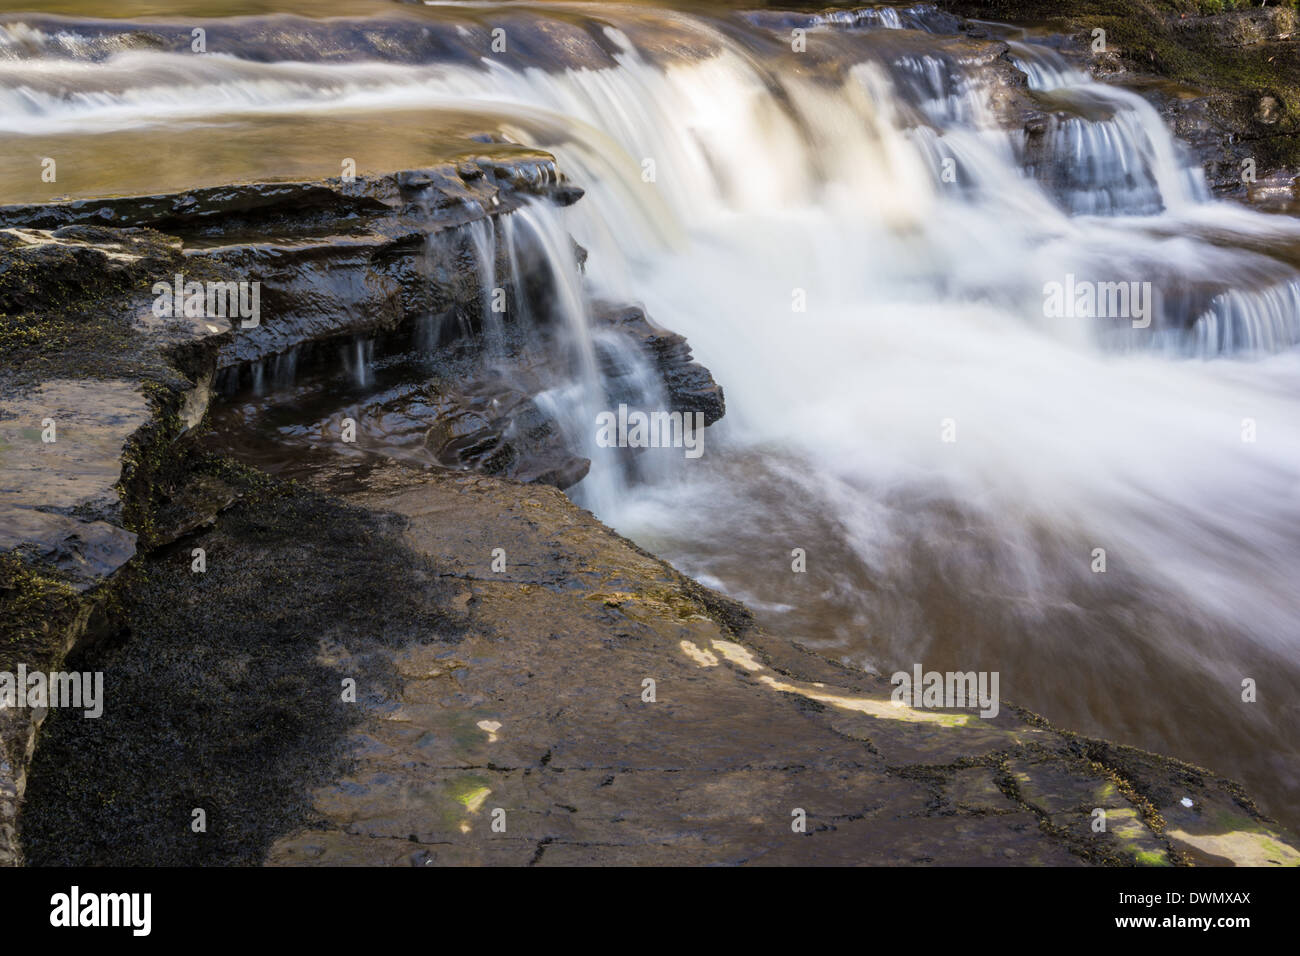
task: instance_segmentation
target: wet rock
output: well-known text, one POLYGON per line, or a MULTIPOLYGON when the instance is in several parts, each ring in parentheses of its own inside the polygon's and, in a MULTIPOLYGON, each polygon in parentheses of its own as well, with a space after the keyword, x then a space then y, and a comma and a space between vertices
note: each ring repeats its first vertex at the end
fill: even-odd
POLYGON ((180 248, 180 241, 146 229, 109 230, 85 226, 67 226, 55 229, 25 228, 0 228, 0 312, 18 314, 56 307, 86 296, 86 286, 94 282, 102 289, 126 289, 146 276, 156 275, 180 248))
MULTIPOLYGON (((443 382, 398 386, 368 398, 363 405, 346 405, 308 427, 282 426, 271 440, 273 454, 282 459, 316 448, 332 446, 338 454, 350 457, 369 455, 425 468, 433 466, 473 471, 567 488, 586 476, 591 462, 575 454, 554 424, 527 394, 497 376, 470 380, 462 384, 443 382), (355 440, 341 447, 332 438, 340 434, 345 418, 356 423, 355 440)), ((299 470, 296 475, 310 474, 309 470, 299 470)), ((236 435, 232 445, 241 444, 236 435)))
POLYGON ((553 193, 571 201, 582 193, 560 179, 550 154, 517 149, 507 162, 487 155, 422 170, 403 171, 383 176, 360 176, 348 181, 336 178, 312 182, 257 182, 198 188, 164 195, 121 197, 0 206, 0 226, 27 229, 55 229, 67 226, 145 227, 186 237, 279 234, 315 227, 345 224, 361 231, 374 219, 418 215, 422 224, 431 218, 436 225, 454 225, 480 217, 484 208, 516 205, 523 194, 548 197, 553 193))
MULTIPOLYGON (((173 441, 203 415, 209 393, 202 383, 210 376, 222 330, 191 319, 162 320, 149 315, 148 290, 156 269, 176 262, 180 244, 150 230, 75 226, 52 229, 0 229, 0 671, 49 670, 86 637, 123 568, 153 542, 152 497, 173 441)), ((0 860, 17 863, 21 858, 5 820, 17 814, 43 713, 20 708, 0 716, 0 860)))
POLYGON ((1280 170, 1246 185, 1246 194, 1249 202, 1262 210, 1295 215, 1300 213, 1300 177, 1287 170, 1280 170))
POLYGON ((469 393, 443 394, 437 397, 439 407, 432 416, 434 424, 426 430, 425 444, 441 464, 566 489, 586 477, 591 461, 574 454, 551 421, 527 395, 515 390, 480 385, 469 393))
POLYGON ((1175 761, 1070 735, 1011 707, 987 721, 970 712, 918 711, 891 705, 891 686, 754 627, 746 612, 618 537, 552 489, 472 475, 425 474, 389 467, 370 470, 340 503, 300 489, 267 485, 218 518, 203 540, 226 557, 195 600, 184 554, 158 552, 127 602, 134 640, 88 647, 82 663, 105 668, 120 696, 101 722, 54 717, 37 760, 21 830, 34 862, 89 863, 126 858, 152 862, 266 862, 279 865, 854 864, 1131 864, 1289 862, 1295 844, 1225 781, 1175 761), (198 799, 217 823, 204 843, 173 826, 198 799), (105 841, 88 844, 68 840, 89 814, 104 814, 105 841), (1165 805, 1190 795, 1199 818, 1165 818, 1165 805), (228 605, 255 640, 233 636, 216 609, 228 605), (201 782, 175 735, 210 758, 201 782), (357 677, 357 705, 338 704, 338 687, 346 676, 357 677), (90 786, 113 793, 109 807, 87 806, 90 786), (1093 833, 1091 810, 1107 809, 1108 831, 1093 833), (492 567, 495 547, 506 554, 504 570, 492 567))
POLYGON ((459 635, 460 615, 440 610, 456 593, 428 564, 395 541, 396 522, 297 490, 269 485, 260 476, 219 462, 199 460, 190 479, 220 479, 242 499, 192 542, 211 555, 205 574, 193 574, 189 547, 157 550, 122 589, 123 629, 73 651, 69 666, 106 672, 104 715, 92 721, 58 710, 46 720, 20 821, 27 861, 36 865, 74 862, 93 844, 92 857, 121 864, 248 864, 259 862, 276 834, 314 819, 305 788, 347 765, 341 742, 360 710, 345 701, 344 678, 356 681, 358 699, 383 707, 380 688, 389 680, 389 662, 372 654, 381 645, 453 647, 459 635), (195 807, 206 810, 208 832, 195 835, 188 825, 195 807), (340 647, 350 655, 342 668, 336 663, 340 647))
POLYGON ((171 283, 178 273, 188 282, 212 273, 259 285, 261 315, 255 324, 241 315, 233 340, 222 349, 221 367, 245 366, 322 339, 387 331, 417 315, 446 315, 456 320, 449 328, 472 328, 485 291, 478 286, 471 237, 463 227, 507 214, 531 197, 566 205, 577 200, 583 191, 562 180, 550 155, 514 149, 508 161, 486 155, 428 169, 313 183, 254 183, 196 189, 175 194, 0 207, 1 240, 13 252, 0 276, 0 307, 12 311, 42 308, 94 272, 129 272, 128 280, 171 283), (40 276, 38 285, 25 286, 23 276, 40 276))
POLYGON ((1204 164, 1210 186, 1220 195, 1249 200, 1242 164, 1250 160, 1259 179, 1282 173, 1293 177, 1300 168, 1300 52, 1296 11, 1281 5, 1231 10, 1204 17, 1145 5, 1123 13, 1097 0, 997 0, 993 3, 945 0, 938 5, 961 16, 1033 25, 1039 33, 1051 31, 1063 37, 1062 51, 1070 53, 1079 66, 1106 82, 1122 82, 1150 100, 1204 164), (1107 49, 1099 54, 1091 50, 1093 29, 1106 30, 1107 49))
MULTIPOLYGON (((725 415, 725 400, 722 387, 715 381, 708 369, 693 360, 691 348, 684 337, 655 325, 639 307, 632 306, 620 308, 606 304, 597 309, 596 321, 625 335, 650 358, 663 381, 668 401, 668 410, 686 413, 702 412, 706 424, 713 424, 725 415)), ((609 369, 616 374, 619 369, 609 369)))

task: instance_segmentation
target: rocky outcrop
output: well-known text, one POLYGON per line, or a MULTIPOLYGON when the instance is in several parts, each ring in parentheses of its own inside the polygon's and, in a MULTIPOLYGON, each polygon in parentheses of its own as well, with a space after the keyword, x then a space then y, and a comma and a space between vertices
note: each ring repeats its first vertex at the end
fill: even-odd
MULTIPOLYGON (((214 393, 240 393, 281 367, 317 364, 322 391, 340 370, 335 357, 360 346, 366 363, 426 347, 442 376, 402 383, 340 410, 392 432, 407 428, 423 452, 425 463, 510 475, 565 487, 583 478, 589 463, 575 455, 520 382, 489 373, 480 363, 482 285, 470 230, 532 201, 565 206, 582 192, 561 180, 550 156, 511 149, 508 161, 485 156, 435 168, 343 182, 247 184, 163 195, 0 207, 0 601, 0 672, 56 670, 73 649, 113 628, 117 598, 129 586, 140 557, 211 521, 240 496, 216 475, 191 475, 182 483, 165 478, 193 450, 186 436, 204 420, 214 393), (258 283, 260 314, 158 308, 161 287, 171 288, 188 284, 258 283)), ((19 708, 0 712, 0 863, 18 860, 14 824, 44 711, 19 708)), ((712 381, 680 345, 655 357, 666 374, 679 367, 692 389, 707 391, 712 381)), ((495 274, 508 276, 511 263, 499 241, 493 248, 495 274)), ((520 281, 547 295, 546 277, 522 276, 520 281)))
MULTIPOLYGON (((502 162, 486 156, 434 169, 314 183, 260 183, 198 189, 170 195, 0 207, 0 222, 31 236, 44 230, 111 226, 115 229, 149 228, 165 234, 178 252, 185 243, 183 258, 175 263, 183 273, 198 270, 261 283, 261 307, 268 321, 244 328, 222 347, 220 367, 245 367, 322 339, 384 331, 417 314, 442 315, 482 299, 474 268, 467 266, 461 227, 512 211, 530 197, 561 204, 574 202, 582 191, 562 182, 548 154, 502 162)), ((155 267, 154 279, 166 282, 174 277, 155 267)), ((100 240, 112 239, 100 229, 100 240)))
MULTIPOLYGON (((713 424, 725 415, 725 400, 722 389, 706 368, 693 360, 691 350, 685 337, 654 325, 640 307, 618 307, 607 304, 597 308, 596 323, 616 330, 635 343, 643 354, 649 356, 662 380, 670 410, 688 413, 703 413, 705 424, 713 424)), ((623 373, 617 354, 604 357, 610 377, 616 379, 623 373)), ((625 397, 616 395, 610 397, 613 405, 625 397)))
MULTIPOLYGON (((137 317, 148 312, 149 277, 179 261, 179 244, 149 230, 65 226, 52 230, 0 229, 0 397, 0 672, 13 673, 19 663, 33 671, 51 671, 92 631, 108 597, 107 584, 153 537, 151 487, 172 443, 205 413, 221 327, 182 317, 173 321, 141 323, 137 317)), ((0 863, 18 860, 13 825, 44 710, 8 707, 0 712, 0 863)))

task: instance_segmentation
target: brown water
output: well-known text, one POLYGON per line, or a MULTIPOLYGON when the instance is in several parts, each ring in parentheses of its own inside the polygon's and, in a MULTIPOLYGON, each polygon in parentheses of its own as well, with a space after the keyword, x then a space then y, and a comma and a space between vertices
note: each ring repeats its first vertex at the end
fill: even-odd
MULTIPOLYGON (((166 133, 156 127, 41 136, 38 142, 11 136, 0 142, 0 193, 7 202, 32 203, 113 195, 150 195, 237 182, 295 181, 340 177, 349 158, 353 175, 366 175, 422 167, 482 154, 485 148, 471 136, 496 133, 497 119, 448 110, 394 110, 381 111, 345 110, 314 116, 214 117, 203 126, 188 121, 183 128, 166 133), (58 180, 49 184, 40 179, 40 158, 57 157, 58 180)), ((512 147, 493 146, 493 154, 510 155, 512 147)), ((513 149, 522 155, 536 151, 523 146, 513 149)))

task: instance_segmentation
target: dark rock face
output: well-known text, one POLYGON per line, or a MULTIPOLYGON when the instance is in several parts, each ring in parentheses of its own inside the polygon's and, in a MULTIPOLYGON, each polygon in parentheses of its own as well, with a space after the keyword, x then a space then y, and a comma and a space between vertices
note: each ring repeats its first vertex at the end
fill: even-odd
MULTIPOLYGON (((669 411, 688 413, 702 412, 706 424, 713 424, 725 415, 725 402, 722 388, 705 368, 693 360, 691 349, 684 337, 654 325, 640 308, 607 306, 597 311, 597 322, 618 331, 636 343, 643 353, 650 356, 662 379, 667 397, 669 411)), ((617 356, 607 356, 611 376, 617 378, 621 370, 617 366, 617 356)), ((621 396, 612 396, 610 400, 616 404, 621 396)))
MULTIPOLYGON (((295 373, 316 367, 322 386, 340 363, 364 379, 369 365, 414 350, 438 353, 443 386, 433 402, 389 395, 374 411, 350 403, 357 421, 379 422, 379 433, 394 433, 393 415, 408 419, 401 431, 426 430, 427 464, 469 468, 567 487, 586 475, 588 462, 570 450, 528 395, 541 386, 520 320, 542 329, 550 319, 554 284, 545 261, 527 248, 507 249, 500 223, 526 201, 540 201, 562 206, 579 200, 583 191, 563 181, 549 155, 516 156, 505 162, 488 155, 443 166, 345 182, 255 184, 198 189, 181 194, 0 208, 0 223, 9 224, 13 281, 0 284, 12 307, 35 314, 97 267, 122 271, 167 285, 214 278, 257 282, 260 313, 255 322, 233 315, 217 324, 232 331, 219 347, 217 388, 226 394, 292 385, 295 373), (512 361, 524 363, 518 376, 484 375, 461 362, 448 368, 453 353, 477 350, 483 335, 483 305, 494 291, 483 286, 484 267, 523 296, 520 308, 508 315, 505 346, 512 361), (125 260, 132 243, 153 245, 125 260), (17 277, 20 267, 24 276, 40 276, 28 289, 17 277)), ((665 378, 677 410, 705 410, 710 423, 722 415, 721 392, 679 339, 651 329, 643 322, 618 324, 665 378)), ((141 298, 132 307, 148 322, 149 300, 141 298)))
MULTIPOLYGON (((53 236, 82 237, 84 255, 101 256, 146 227, 175 254, 185 242, 185 259, 167 266, 155 258, 142 263, 139 271, 170 283, 173 271, 203 269, 262 283, 267 323, 242 330, 222 351, 222 367, 263 359, 310 341, 391 328, 410 314, 441 311, 478 300, 480 293, 453 234, 458 227, 512 211, 528 197, 571 204, 582 192, 561 182, 551 157, 542 155, 508 164, 485 157, 479 161, 347 182, 254 184, 199 189, 174 195, 0 207, 0 225, 23 230, 57 229, 53 236), (427 273, 427 281, 417 281, 416 270, 427 273)), ((84 277, 86 267, 45 261, 41 274, 58 283, 61 276, 84 277)), ((44 254, 66 259, 72 254, 59 249, 44 254)))
POLYGON ((390 664, 374 652, 381 647, 454 648, 464 623, 452 604, 455 588, 438 577, 438 570, 397 541, 402 522, 269 482, 259 475, 218 461, 200 460, 177 483, 221 482, 240 500, 213 528, 178 547, 159 549, 141 563, 119 595, 127 611, 115 631, 69 656, 68 669, 106 672, 113 701, 97 721, 56 710, 43 729, 22 818, 24 850, 29 864, 198 865, 258 864, 277 835, 315 820, 305 787, 327 785, 346 763, 341 742, 361 711, 344 701, 343 678, 356 680, 363 701, 392 679, 390 664), (214 558, 204 575, 191 571, 191 546, 205 547, 214 558), (342 671, 329 659, 335 648, 347 648, 351 665, 342 671), (194 809, 205 811, 206 832, 196 835, 190 826, 194 809), (77 833, 96 835, 89 841, 68 838, 77 833), (270 613, 249 616, 256 605, 270 613))

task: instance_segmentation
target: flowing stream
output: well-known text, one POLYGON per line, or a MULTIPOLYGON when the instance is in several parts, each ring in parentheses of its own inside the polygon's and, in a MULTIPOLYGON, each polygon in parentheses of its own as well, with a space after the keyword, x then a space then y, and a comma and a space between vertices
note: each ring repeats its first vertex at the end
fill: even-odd
MULTIPOLYGON (((139 148, 173 141, 190 166, 160 158, 155 179, 182 176, 199 155, 212 177, 303 174, 302 142, 314 142, 320 175, 337 175, 339 158, 359 153, 357 129, 379 134, 361 164, 428 163, 429 129, 489 129, 547 151, 588 195, 568 210, 524 209, 513 226, 542 242, 558 276, 577 276, 566 231, 588 250, 584 280, 559 283, 579 374, 543 399, 594 464, 571 495, 605 521, 705 583, 746 601, 769 627, 863 669, 998 670, 1002 695, 1066 727, 1177 756, 1242 780, 1268 811, 1296 827, 1300 748, 1300 222, 1211 199, 1196 164, 1141 95, 1093 81, 1035 38, 1009 31, 1002 60, 925 5, 815 15, 720 9, 712 16, 613 4, 368 6, 369 19, 208 21, 208 54, 190 53, 187 20, 164 45, 141 40, 128 21, 81 21, 10 14, 0 20, 0 123, 5 153, 29 162, 51 143, 100 163, 69 188, 88 193, 137 174, 139 148), (684 335, 727 392, 727 418, 707 431, 701 459, 663 448, 633 482, 591 440, 602 401, 589 299, 643 302, 654 321, 684 335), (1050 284, 1123 283, 1129 307, 1101 319, 1047 307, 1050 284), (1039 136, 1006 119, 1005 92, 1018 69, 1031 89, 1016 93, 1051 118, 1039 136), (805 50, 791 49, 793 29, 808 30, 805 50), (807 571, 792 571, 793 549, 806 552, 807 571), (1258 701, 1242 702, 1245 679, 1256 682, 1258 701)), ((0 179, 10 201, 39 198, 26 178, 0 179)), ((656 383, 640 381, 638 392, 653 404, 656 383)))

